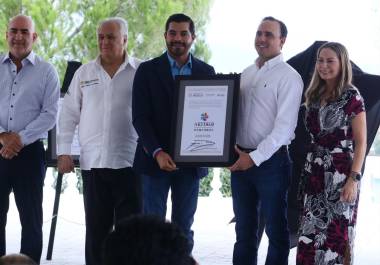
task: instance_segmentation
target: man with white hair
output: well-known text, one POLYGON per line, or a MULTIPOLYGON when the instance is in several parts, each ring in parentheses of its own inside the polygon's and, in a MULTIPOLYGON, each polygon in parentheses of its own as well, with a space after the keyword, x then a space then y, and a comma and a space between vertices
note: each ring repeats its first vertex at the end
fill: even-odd
POLYGON ((42 250, 42 234, 43 212, 42 206, 43 194, 43 186, 46 169, 45 154, 42 139, 46 139, 47 133, 55 124, 58 107, 59 91, 59 81, 57 73, 53 66, 46 62, 32 51, 33 45, 37 39, 33 21, 30 17, 23 15, 17 15, 10 20, 6 33, 9 50, 8 54, 0 55, 0 205, 0 257, 6 254, 6 236, 5 229, 7 221, 7 214, 9 207, 9 194, 13 192, 22 228, 21 235, 21 245, 20 252, 29 256, 39 264, 42 250))
POLYGON ((58 168, 61 173, 73 172, 74 166, 71 156, 71 145, 76 126, 79 126, 79 141, 81 150, 80 159, 80 164, 83 180, 83 186, 86 226, 86 244, 85 251, 86 265, 97 265, 101 263, 102 244, 107 234, 117 222, 133 214, 140 213, 142 209, 141 183, 138 177, 132 170, 132 165, 137 142, 137 135, 132 124, 132 85, 135 72, 141 61, 128 55, 126 49, 128 38, 128 29, 127 22, 121 18, 110 18, 101 22, 97 30, 99 56, 94 60, 80 67, 76 72, 65 96, 58 123, 58 168))

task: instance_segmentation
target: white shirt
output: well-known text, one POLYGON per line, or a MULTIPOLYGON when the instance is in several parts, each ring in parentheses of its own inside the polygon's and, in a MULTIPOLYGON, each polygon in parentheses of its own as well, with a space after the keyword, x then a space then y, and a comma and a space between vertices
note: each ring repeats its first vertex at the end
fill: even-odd
POLYGON ((291 66, 284 62, 281 54, 267 61, 260 69, 256 64, 251 65, 242 72, 240 84, 240 100, 237 133, 237 143, 244 148, 258 149, 250 153, 250 156, 257 166, 268 159, 283 145, 288 145, 294 138, 294 131, 296 126, 303 88, 303 82, 300 76, 291 66))
POLYGON ((116 169, 132 166, 137 142, 137 135, 132 124, 132 86, 135 73, 141 61, 130 56, 126 56, 124 63, 120 66, 112 79, 100 64, 100 57, 82 66, 76 71, 69 88, 64 98, 62 108, 59 115, 57 141, 57 155, 71 155, 71 145, 73 138, 76 125, 78 125, 79 133, 79 142, 81 151, 80 156, 80 165, 82 169, 89 170, 92 168, 109 168, 116 169))

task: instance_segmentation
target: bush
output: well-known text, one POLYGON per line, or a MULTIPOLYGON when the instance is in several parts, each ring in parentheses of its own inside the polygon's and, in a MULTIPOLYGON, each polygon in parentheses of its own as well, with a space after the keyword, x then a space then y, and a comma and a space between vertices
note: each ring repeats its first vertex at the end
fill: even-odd
MULTIPOLYGON (((221 186, 220 191, 223 197, 231 197, 230 178, 230 172, 229 170, 225 168, 221 168, 220 175, 221 186)), ((199 196, 204 197, 208 197, 212 191, 211 182, 213 178, 213 168, 209 168, 209 174, 205 177, 201 179, 200 185, 199 196)))
MULTIPOLYGON (((51 185, 52 188, 56 190, 58 177, 58 170, 57 168, 53 168, 52 170, 52 174, 54 179, 53 183, 51 185)), ((68 175, 66 174, 64 174, 62 178, 62 182, 61 191, 60 193, 63 194, 65 190, 68 186, 68 182, 67 179, 68 175)))
POLYGON ((205 177, 201 179, 200 183, 199 192, 199 196, 204 197, 208 197, 211 191, 212 191, 211 182, 213 178, 213 168, 209 168, 208 175, 205 177))
POLYGON ((220 189, 221 194, 222 192, 223 197, 230 197, 232 196, 231 191, 231 175, 229 170, 225 168, 221 168, 220 177, 220 178, 222 185, 220 189))
MULTIPOLYGON (((214 176, 213 172, 213 168, 209 168, 209 172, 207 176, 201 179, 200 184, 199 192, 199 196, 204 197, 208 197, 212 191, 211 182, 214 176)), ((231 197, 230 178, 230 171, 225 168, 221 168, 220 175, 220 180, 222 185, 220 191, 224 197, 231 197)), ((77 179, 76 186, 80 194, 83 194, 83 181, 81 175, 81 170, 75 167, 75 172, 77 179)), ((67 187, 68 185, 66 173, 63 177, 61 194, 67 187)), ((54 189, 56 185, 57 175, 58 174, 57 169, 53 168, 53 176, 55 180, 52 185, 54 189)))

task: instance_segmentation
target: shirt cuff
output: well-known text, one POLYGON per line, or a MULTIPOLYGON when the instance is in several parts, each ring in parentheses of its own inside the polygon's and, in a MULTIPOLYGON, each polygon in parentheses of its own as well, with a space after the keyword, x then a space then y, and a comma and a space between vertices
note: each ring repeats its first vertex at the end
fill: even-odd
POLYGON ((59 144, 61 145, 57 145, 57 155, 71 155, 71 144, 59 144))
POLYGON ((32 143, 30 140, 30 139, 27 138, 23 132, 25 131, 21 131, 19 134, 21 140, 21 144, 22 142, 23 146, 26 146, 32 143))
POLYGON ((158 153, 158 152, 162 151, 162 148, 160 147, 156 149, 153 153, 152 155, 154 159, 158 153))
POLYGON ((256 166, 260 166, 261 163, 265 160, 263 156, 260 154, 258 150, 256 150, 249 153, 249 155, 255 164, 256 166))

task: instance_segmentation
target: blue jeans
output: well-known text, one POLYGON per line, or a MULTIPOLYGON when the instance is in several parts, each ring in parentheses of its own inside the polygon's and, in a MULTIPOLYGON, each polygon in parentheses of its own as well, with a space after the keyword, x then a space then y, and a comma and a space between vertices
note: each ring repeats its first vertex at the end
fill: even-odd
POLYGON ((264 216, 266 225, 265 231, 269 239, 269 243, 266 261, 265 265, 284 265, 288 264, 288 257, 290 244, 289 239, 289 233, 287 223, 287 192, 291 176, 291 161, 288 152, 277 152, 271 158, 264 162, 259 167, 254 166, 245 171, 233 172, 231 175, 231 182, 233 205, 236 221, 235 232, 236 230, 236 242, 234 246, 233 261, 234 265, 257 265, 258 238, 257 234, 258 230, 259 207, 264 216))
POLYGON ((144 213, 156 215, 164 219, 166 215, 167 207, 167 201, 169 189, 171 189, 172 210, 171 217, 171 221, 180 227, 188 239, 189 243, 188 253, 191 254, 194 244, 192 226, 197 206, 199 186, 199 177, 191 170, 186 170, 180 169, 173 172, 161 172, 155 176, 143 175, 143 179, 144 213))

